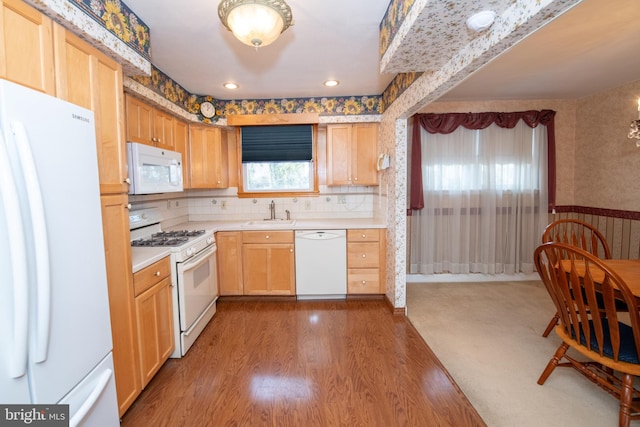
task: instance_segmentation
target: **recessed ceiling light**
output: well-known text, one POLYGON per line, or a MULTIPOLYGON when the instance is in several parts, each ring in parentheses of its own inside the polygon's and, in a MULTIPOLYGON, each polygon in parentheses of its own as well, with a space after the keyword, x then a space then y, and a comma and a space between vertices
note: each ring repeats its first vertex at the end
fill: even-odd
POLYGON ((223 85, 226 89, 230 89, 231 90, 239 88, 239 84, 238 86, 236 83, 230 82, 226 82, 228 83, 224 83, 223 85))
POLYGON ((490 27, 493 23, 496 17, 496 13, 488 10, 479 12, 469 17, 466 22, 467 26, 472 30, 478 32, 482 31, 490 27))
POLYGON ((339 83, 339 81, 335 80, 329 80, 324 82, 324 85, 328 87, 333 87, 338 85, 339 83))

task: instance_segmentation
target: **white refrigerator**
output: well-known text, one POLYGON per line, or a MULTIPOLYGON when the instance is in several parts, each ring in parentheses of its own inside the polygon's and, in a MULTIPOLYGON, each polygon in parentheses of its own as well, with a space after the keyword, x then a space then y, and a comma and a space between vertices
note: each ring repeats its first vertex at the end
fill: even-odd
POLYGON ((119 426, 119 419, 113 371, 112 346, 98 176, 94 117, 92 112, 61 100, 0 79, 0 404, 44 405, 69 404, 70 426, 119 426))

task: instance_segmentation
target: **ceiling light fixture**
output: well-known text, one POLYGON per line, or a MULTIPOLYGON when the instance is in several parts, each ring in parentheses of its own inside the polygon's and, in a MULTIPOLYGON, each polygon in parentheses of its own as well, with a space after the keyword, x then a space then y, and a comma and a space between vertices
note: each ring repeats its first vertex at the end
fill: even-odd
POLYGON ((492 11, 481 11, 471 16, 467 19, 466 24, 468 28, 476 32, 480 32, 485 30, 491 26, 494 22, 496 15, 496 13, 492 11))
POLYGON ((280 34, 293 24, 292 13, 290 8, 284 0, 222 0, 218 7, 218 15, 224 26, 233 33, 235 37, 243 43, 256 48, 266 46, 274 42, 280 34))
POLYGON ((339 81, 335 80, 328 80, 324 82, 324 85, 328 87, 334 87, 338 85, 339 85, 339 81))
POLYGON ((224 83, 223 85, 226 89, 230 89, 231 90, 239 88, 239 85, 235 83, 231 82, 226 82, 228 83, 224 83))

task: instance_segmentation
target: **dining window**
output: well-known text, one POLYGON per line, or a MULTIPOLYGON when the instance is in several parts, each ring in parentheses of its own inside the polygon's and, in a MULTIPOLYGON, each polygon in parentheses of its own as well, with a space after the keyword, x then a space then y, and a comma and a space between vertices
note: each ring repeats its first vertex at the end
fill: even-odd
POLYGON ((421 127, 420 136, 421 176, 423 208, 412 210, 409 272, 422 274, 443 273, 473 273, 496 274, 530 273, 534 271, 533 254, 547 220, 547 163, 547 130, 545 126, 530 127, 521 119, 511 129, 492 124, 482 129, 470 129, 460 126, 448 133, 431 133, 421 127))

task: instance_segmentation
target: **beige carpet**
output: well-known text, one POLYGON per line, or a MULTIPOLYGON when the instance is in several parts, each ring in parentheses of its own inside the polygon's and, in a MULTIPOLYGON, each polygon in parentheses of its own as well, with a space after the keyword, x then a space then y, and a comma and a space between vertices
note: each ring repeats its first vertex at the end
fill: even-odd
MULTIPOLYGON (((544 426, 583 427, 618 426, 618 402, 570 368, 557 368, 542 387, 535 382, 560 343, 554 331, 546 340, 540 336, 555 310, 551 301, 540 281, 515 281, 509 282, 459 283, 407 283, 407 306, 409 318, 473 404, 489 427, 540 427, 544 426)), ((632 426, 640 426, 640 422, 632 422, 632 426)))

